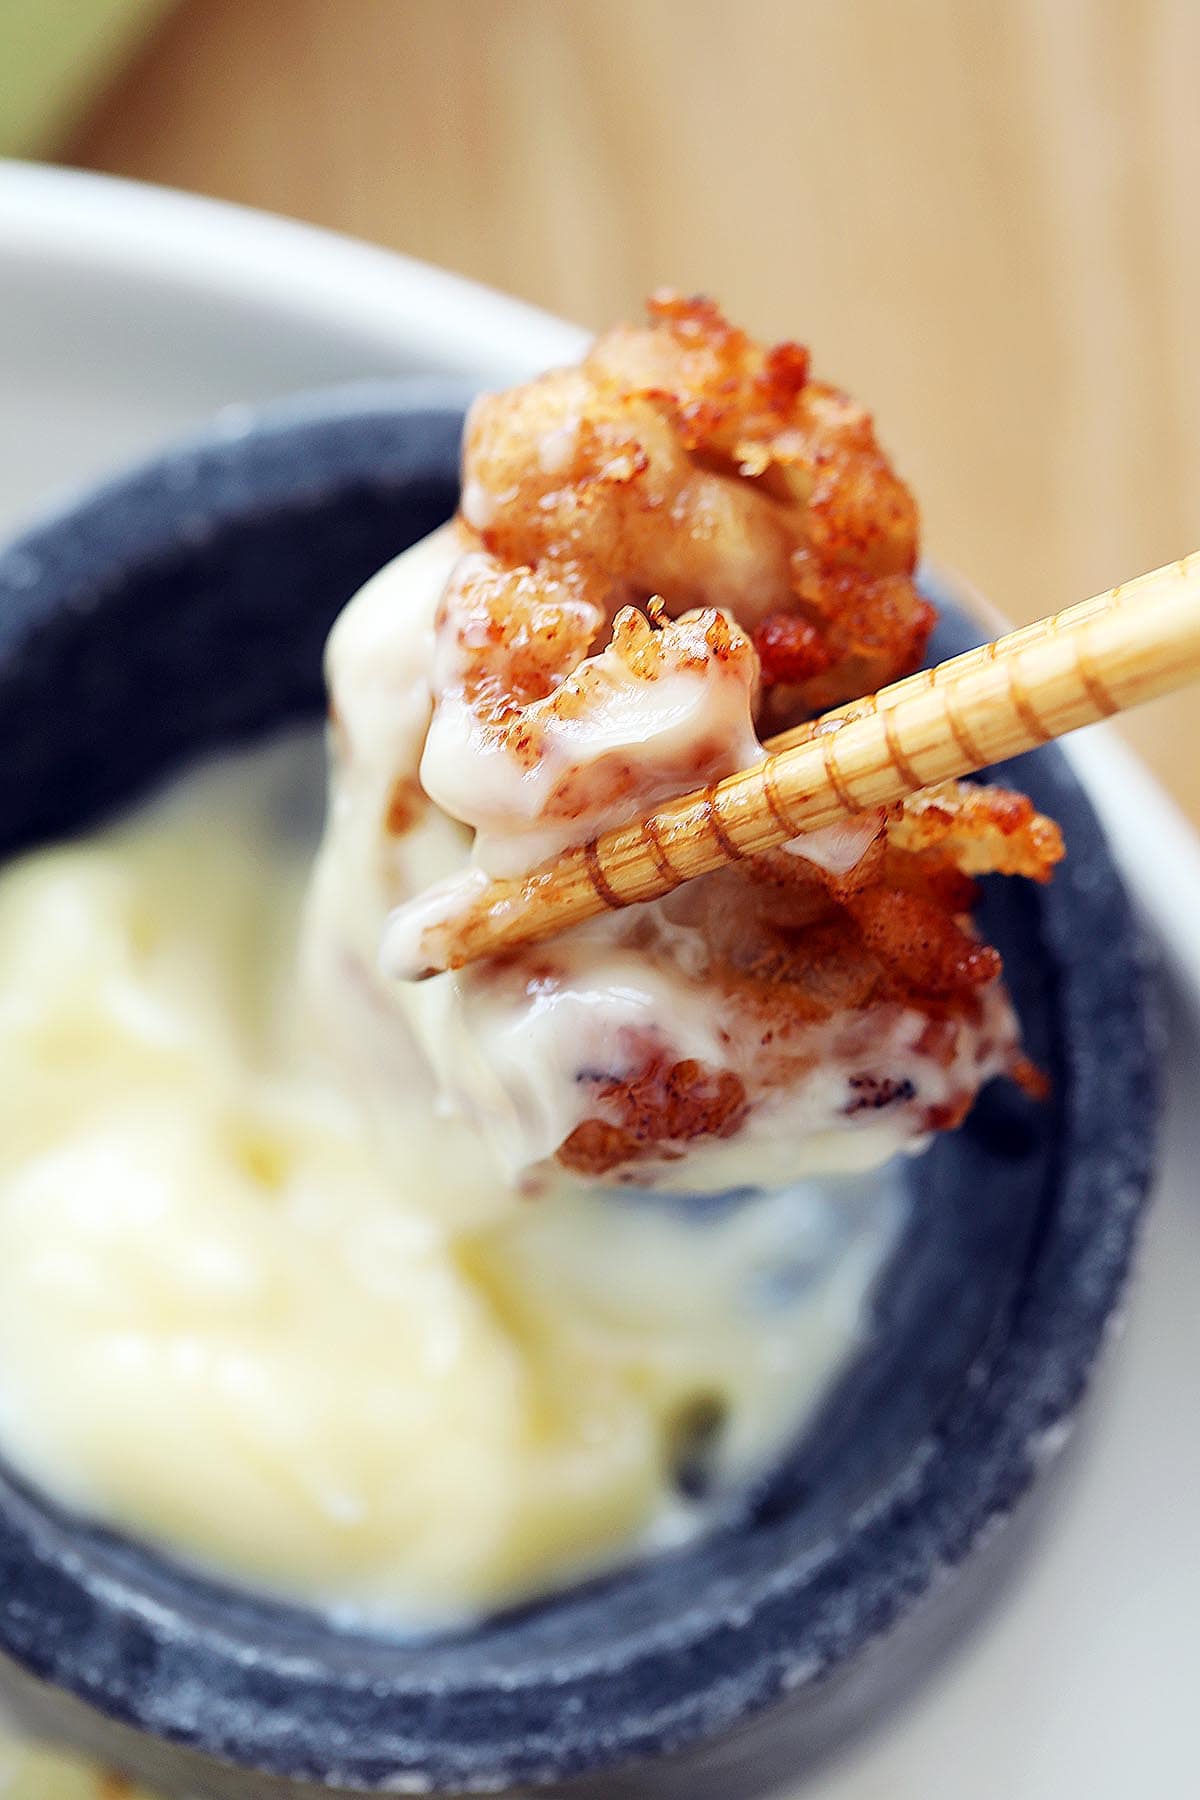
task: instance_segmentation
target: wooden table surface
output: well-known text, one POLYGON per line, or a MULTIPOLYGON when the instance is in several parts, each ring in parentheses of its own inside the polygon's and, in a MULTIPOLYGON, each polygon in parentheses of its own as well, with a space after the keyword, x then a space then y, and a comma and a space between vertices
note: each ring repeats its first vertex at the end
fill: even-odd
MULTIPOLYGON (((657 283, 710 291, 753 330, 808 340, 819 369, 867 400, 924 509, 927 547, 1023 621, 1200 546, 1200 103, 1200 7, 1188 0, 554 0, 186 0, 69 147, 69 160, 290 213, 431 259, 596 326, 631 312, 657 283)), ((1127 732, 1200 824, 1200 693, 1137 714, 1127 732)))

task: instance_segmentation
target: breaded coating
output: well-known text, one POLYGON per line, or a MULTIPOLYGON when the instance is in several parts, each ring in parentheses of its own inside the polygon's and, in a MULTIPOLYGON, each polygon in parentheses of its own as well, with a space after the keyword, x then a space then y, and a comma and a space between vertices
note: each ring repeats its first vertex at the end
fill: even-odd
POLYGON ((882 685, 918 665, 935 614, 913 585, 918 536, 917 506, 878 445, 870 415, 839 389, 811 378, 808 351, 788 342, 765 349, 726 321, 713 302, 662 293, 650 301, 647 327, 622 326, 601 336, 580 367, 551 372, 520 388, 481 398, 471 412, 465 445, 463 515, 484 546, 508 566, 585 563, 608 578, 610 607, 659 594, 671 614, 707 606, 724 607, 756 638, 765 686, 785 688, 773 710, 819 710, 882 685))

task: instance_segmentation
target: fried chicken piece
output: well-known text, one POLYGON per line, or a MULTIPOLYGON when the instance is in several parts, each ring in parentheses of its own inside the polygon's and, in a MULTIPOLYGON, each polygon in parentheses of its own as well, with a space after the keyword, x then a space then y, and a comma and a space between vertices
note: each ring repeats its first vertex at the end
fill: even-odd
POLYGON ((458 545, 468 553, 441 566, 437 601, 414 564, 417 687, 389 713, 379 699, 397 606, 389 583, 366 590, 333 660, 334 694, 356 800, 332 813, 348 857, 327 856, 361 921, 355 955, 382 1007, 408 1012, 451 1105, 482 1125, 512 1175, 533 1182, 552 1160, 592 1180, 691 1181, 710 1188, 794 1178, 794 1152, 837 1137, 836 1164, 852 1139, 871 1158, 958 1122, 993 1075, 1036 1089, 994 950, 972 923, 977 877, 993 872, 1046 880, 1063 853, 1060 832, 1020 793, 952 781, 687 884, 655 903, 612 912, 565 936, 475 964, 414 997, 387 984, 395 933, 476 891, 488 875, 520 875, 564 847, 759 759, 762 734, 882 685, 918 664, 934 615, 915 587, 917 508, 880 449, 869 414, 837 389, 813 379, 806 350, 792 343, 765 348, 728 323, 711 302, 658 295, 647 323, 602 335, 581 364, 476 402, 467 425, 458 545), (436 883, 412 879, 423 844, 437 839, 436 883), (410 805, 417 765, 429 812, 410 805), (475 831, 469 853, 443 814, 475 831))
POLYGON ((606 645, 589 654, 604 617, 578 564, 558 564, 554 570, 505 569, 488 553, 464 556, 451 577, 438 608, 431 684, 436 700, 421 762, 422 786, 442 809, 477 829, 476 859, 497 867, 526 866, 661 799, 732 772, 761 754, 752 719, 759 681, 757 655, 743 631, 723 612, 709 608, 656 622, 630 606, 618 610, 606 645))
POLYGON ((650 300, 648 327, 622 326, 601 336, 579 368, 558 370, 504 394, 484 396, 471 410, 464 451, 463 515, 486 549, 510 566, 582 563, 605 573, 610 607, 660 594, 671 614, 712 606, 727 609, 755 639, 771 701, 772 718, 811 712, 882 685, 917 665, 935 616, 912 582, 919 528, 915 503, 879 448, 870 415, 840 390, 811 378, 807 350, 787 342, 767 349, 727 322, 711 301, 663 293, 650 300))
MULTIPOLYGON (((913 586, 918 534, 916 505, 880 449, 869 414, 838 389, 813 379, 807 351, 795 343, 764 347, 730 324, 710 301, 660 294, 650 301, 648 326, 621 326, 599 338, 579 368, 556 371, 474 407, 465 440, 463 516, 486 551, 499 610, 439 651, 431 745, 462 739, 462 706, 470 710, 475 738, 522 767, 521 796, 541 823, 563 822, 573 843, 676 792, 753 760, 759 749, 740 703, 755 703, 763 731, 880 686, 917 665, 935 615, 913 586), (655 719, 663 674, 687 665, 710 693, 711 731, 697 708, 664 756, 655 719), (655 595, 690 628, 690 644, 653 629, 631 606, 655 595), (733 713, 717 701, 727 660, 741 686, 733 713), (628 707, 625 730, 612 731, 613 694, 628 707), (603 621, 615 618, 611 644, 596 654, 603 621), (533 647, 539 656, 536 679, 522 671, 533 647)), ((712 996, 717 1047, 701 1057, 674 1041, 669 1019, 651 1031, 629 1028, 577 1077, 586 1113, 559 1148, 559 1160, 578 1172, 610 1176, 729 1136, 777 1095, 821 1088, 844 1117, 904 1112, 913 1131, 940 1128, 962 1116, 983 1078, 1020 1065, 1017 1028, 999 982, 1000 957, 971 924, 975 876, 991 871, 1046 878, 1063 851, 1057 828, 1018 793, 949 782, 902 804, 696 882, 610 929, 657 967, 676 964, 712 996)), ((488 833, 482 860, 495 863, 490 834, 514 827, 485 813, 492 788, 457 762, 458 792, 431 784, 427 751, 426 784, 439 802, 488 833)), ((554 991, 554 946, 538 954, 538 994, 554 991)), ((456 605, 472 606, 452 592, 443 608, 441 647, 456 605)))

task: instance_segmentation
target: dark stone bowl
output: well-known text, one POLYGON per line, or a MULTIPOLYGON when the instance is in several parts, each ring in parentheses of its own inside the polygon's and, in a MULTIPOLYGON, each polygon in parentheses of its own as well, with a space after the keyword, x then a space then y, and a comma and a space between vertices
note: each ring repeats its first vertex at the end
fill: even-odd
MULTIPOLYGON (((733 1728, 789 1693, 815 1708, 928 1590, 978 1551, 1065 1434, 1121 1291, 1152 1166, 1156 1104, 1152 984, 1142 940, 1091 808, 1057 748, 1024 759, 1019 780, 1064 825, 1070 857, 1051 888, 996 882, 986 894, 986 928, 1002 949, 1032 1054, 1054 1074, 1054 1100, 1037 1107, 996 1083, 965 1125, 912 1164, 913 1220, 877 1291, 871 1339, 791 1456, 711 1537, 458 1634, 418 1642, 338 1628, 317 1615, 218 1587, 165 1557, 63 1513, 13 1474, 0 1471, 0 1670, 45 1724, 167 1788, 210 1795, 480 1790, 551 1781, 675 1751, 733 1728)), ((34 529, 0 559, 0 846, 6 852, 89 823, 212 746, 250 737, 322 705, 321 643, 339 608, 374 569, 447 516, 455 501, 461 396, 387 389, 273 409, 169 454, 34 529)), ((946 609, 934 652, 962 649, 977 633, 933 580, 946 609)))

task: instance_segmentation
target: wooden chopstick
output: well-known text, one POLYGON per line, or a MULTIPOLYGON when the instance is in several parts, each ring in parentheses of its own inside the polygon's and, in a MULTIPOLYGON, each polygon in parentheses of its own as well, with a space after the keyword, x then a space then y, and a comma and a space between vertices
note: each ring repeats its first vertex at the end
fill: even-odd
POLYGON ((1200 675, 1200 551, 851 703, 769 741, 766 759, 705 789, 667 803, 650 815, 609 831, 520 877, 493 880, 475 894, 466 908, 424 929, 414 979, 552 935, 610 909, 661 897, 683 882, 866 810, 894 803, 926 785, 969 774, 1174 689, 1200 675))

